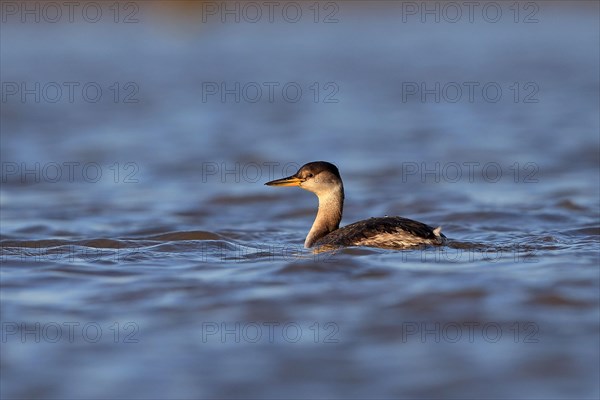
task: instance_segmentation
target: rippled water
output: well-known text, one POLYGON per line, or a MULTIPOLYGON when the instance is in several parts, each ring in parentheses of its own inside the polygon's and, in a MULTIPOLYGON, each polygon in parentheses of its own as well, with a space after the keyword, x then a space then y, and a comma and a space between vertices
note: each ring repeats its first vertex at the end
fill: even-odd
MULTIPOLYGON (((314 23, 309 3, 300 3, 305 15, 297 24, 280 19, 224 24, 200 5, 171 10, 164 4, 138 4, 136 24, 113 23, 108 5, 101 22, 22 23, 10 14, 2 25, 2 79, 1 300, 2 338, 0 360, 3 398, 597 398, 600 393, 599 151, 598 3, 537 3, 536 23, 522 23, 531 10, 523 2, 517 24, 507 2, 501 21, 421 22, 398 3, 382 2, 370 6, 337 2, 336 23, 314 23), (347 192, 343 225, 371 216, 400 215, 442 227, 451 241, 447 247, 402 251, 354 248, 316 255, 301 247, 317 208, 315 196, 295 188, 266 188, 262 183, 294 172, 301 164, 315 160, 332 161, 340 168, 347 192), (52 101, 52 81, 65 89, 67 81, 101 88, 103 97, 94 103, 75 90, 73 100, 52 101), (252 103, 252 88, 301 87, 302 95, 296 103, 277 90, 252 103), (452 101, 455 86, 490 89, 452 101), (24 82, 34 94, 9 94, 24 82), (491 102, 492 90, 499 87, 503 96, 491 102), (233 92, 221 99, 221 84, 233 92)), ((321 4, 319 20, 336 10, 321 4)))

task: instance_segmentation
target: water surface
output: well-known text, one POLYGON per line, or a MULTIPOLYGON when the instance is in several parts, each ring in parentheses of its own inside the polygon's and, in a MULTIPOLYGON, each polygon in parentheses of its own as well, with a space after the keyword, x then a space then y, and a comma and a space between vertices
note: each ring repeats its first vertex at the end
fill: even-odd
POLYGON ((50 102, 51 94, 7 96, 2 102, 1 276, 2 398, 597 398, 599 394, 599 151, 598 4, 538 4, 537 23, 514 23, 507 4, 498 24, 483 20, 433 23, 404 18, 399 4, 383 1, 371 6, 338 4, 337 23, 314 23, 306 2, 302 21, 204 22, 201 6, 175 11, 140 3, 136 22, 23 23, 13 18, 2 24, 2 81, 44 86, 51 82, 97 83, 104 93, 97 103, 81 97, 50 102), (451 242, 447 247, 402 251, 356 248, 315 255, 301 247, 317 207, 314 195, 295 188, 264 187, 263 182, 293 173, 303 162, 326 160, 338 164, 345 182, 346 202, 343 225, 371 216, 400 215, 442 227, 451 242), (281 94, 250 102, 252 88, 281 87, 293 83, 303 90, 296 103, 281 94), (207 94, 224 83, 226 88, 247 87, 246 96, 207 94), (473 100, 453 97, 455 87, 477 87, 473 100), (478 88, 502 89, 502 96, 494 102, 478 88), (437 88, 439 97, 406 91, 437 88))

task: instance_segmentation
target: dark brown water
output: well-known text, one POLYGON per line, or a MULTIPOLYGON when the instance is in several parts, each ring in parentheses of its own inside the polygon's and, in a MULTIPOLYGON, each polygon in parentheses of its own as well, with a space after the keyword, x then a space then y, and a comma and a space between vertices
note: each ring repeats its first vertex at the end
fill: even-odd
POLYGON ((65 16, 58 22, 22 20, 18 10, 3 9, 1 62, 2 82, 1 294, 2 348, 0 356, 2 398, 593 398, 600 396, 599 155, 599 49, 598 4, 518 3, 518 16, 508 2, 499 2, 502 18, 476 10, 471 23, 466 13, 454 24, 448 7, 438 23, 410 8, 413 3, 321 3, 316 24, 314 4, 301 2, 302 18, 275 13, 271 23, 266 8, 256 24, 251 9, 240 8, 240 23, 209 3, 174 11, 159 2, 120 4, 118 19, 108 4, 102 3, 103 17, 95 24, 75 13, 73 23, 65 16), (347 194, 343 225, 371 216, 400 215, 442 227, 451 242, 448 247, 406 251, 355 248, 315 255, 301 248, 316 209, 316 197, 295 188, 266 188, 262 183, 294 172, 303 162, 329 160, 340 167, 347 194), (122 23, 131 14, 138 22, 122 23))

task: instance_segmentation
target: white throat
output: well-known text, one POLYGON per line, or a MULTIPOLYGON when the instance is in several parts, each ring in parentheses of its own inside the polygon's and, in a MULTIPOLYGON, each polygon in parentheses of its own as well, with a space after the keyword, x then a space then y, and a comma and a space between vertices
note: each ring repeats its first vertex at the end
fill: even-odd
POLYGON ((317 215, 313 224, 307 236, 304 244, 305 248, 310 248, 318 240, 333 231, 338 229, 342 218, 344 195, 343 187, 341 183, 330 191, 319 193, 314 193, 318 196, 319 202, 317 215))

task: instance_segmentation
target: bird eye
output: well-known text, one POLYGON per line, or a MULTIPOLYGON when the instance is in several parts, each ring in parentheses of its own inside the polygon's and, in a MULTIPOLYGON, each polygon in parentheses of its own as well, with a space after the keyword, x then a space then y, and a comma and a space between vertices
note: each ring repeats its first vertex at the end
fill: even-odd
POLYGON ((306 178, 312 178, 313 176, 313 174, 312 173, 308 173, 306 176, 308 177, 306 178))

